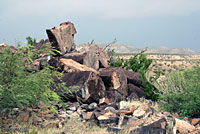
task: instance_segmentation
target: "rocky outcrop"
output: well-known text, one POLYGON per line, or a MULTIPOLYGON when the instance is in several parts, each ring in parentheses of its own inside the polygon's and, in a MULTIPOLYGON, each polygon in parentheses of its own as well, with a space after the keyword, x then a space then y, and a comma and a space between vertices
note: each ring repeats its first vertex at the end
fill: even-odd
POLYGON ((56 27, 49 29, 46 30, 50 43, 51 41, 53 46, 54 47, 59 50, 60 50, 61 53, 64 54, 68 52, 69 52, 75 48, 74 41, 74 35, 76 34, 76 30, 73 24, 74 23, 68 22, 63 22, 65 23, 61 23, 59 27, 55 28, 56 27))

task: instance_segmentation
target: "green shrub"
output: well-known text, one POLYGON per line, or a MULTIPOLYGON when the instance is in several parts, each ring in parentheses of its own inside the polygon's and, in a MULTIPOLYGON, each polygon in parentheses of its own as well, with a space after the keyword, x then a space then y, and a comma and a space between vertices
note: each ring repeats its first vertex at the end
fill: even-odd
MULTIPOLYGON (((61 102, 61 98, 60 97, 57 93, 52 90, 50 90, 50 87, 65 88, 63 84, 64 83, 57 84, 54 82, 53 77, 61 78, 61 73, 52 70, 50 66, 45 66, 44 69, 36 71, 31 72, 27 71, 30 67, 30 62, 26 62, 23 60, 29 58, 32 62, 35 58, 39 58, 37 57, 31 56, 28 54, 33 53, 30 50, 29 46, 25 46, 27 47, 22 47, 16 51, 12 51, 9 47, 2 48, 0 52, 0 109, 7 108, 11 108, 25 106, 29 106, 33 104, 37 104, 40 102, 51 102, 49 101, 61 102)), ((51 50, 49 50, 47 54, 47 55, 51 55, 51 50)), ((42 51, 44 50, 39 50, 42 51)))
POLYGON ((160 99, 162 108, 172 113, 177 113, 182 117, 190 117, 199 116, 200 114, 200 66, 197 66, 191 69, 187 69, 181 72, 177 71, 172 72, 167 75, 165 80, 161 81, 160 84, 160 99))
POLYGON ((145 94, 147 99, 157 100, 158 96, 158 94, 157 96, 158 91, 153 85, 153 84, 159 76, 159 73, 155 76, 150 77, 147 81, 146 74, 149 69, 150 64, 151 66, 152 60, 153 59, 147 59, 147 55, 145 53, 146 50, 144 50, 137 54, 135 54, 129 59, 126 60, 122 58, 118 57, 115 59, 113 58, 115 54, 114 50, 107 52, 110 54, 111 58, 111 60, 110 65, 114 67, 121 67, 127 70, 131 70, 135 72, 137 72, 141 74, 141 79, 143 83, 143 85, 145 89, 145 94))

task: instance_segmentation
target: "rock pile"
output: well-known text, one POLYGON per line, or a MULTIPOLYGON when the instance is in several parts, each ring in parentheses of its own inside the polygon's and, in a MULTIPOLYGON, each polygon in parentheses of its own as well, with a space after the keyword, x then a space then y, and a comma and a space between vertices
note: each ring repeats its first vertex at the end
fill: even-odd
MULTIPOLYGON (((31 121, 35 125, 39 125, 44 128, 47 127, 62 127, 67 120, 71 117, 78 117, 85 121, 89 121, 98 125, 101 127, 107 127, 109 132, 110 131, 118 132, 124 130, 130 133, 137 134, 161 134, 181 132, 182 133, 198 133, 200 130, 200 119, 194 119, 189 123, 183 120, 178 119, 166 112, 160 112, 155 108, 157 104, 154 102, 144 99, 145 95, 144 92, 145 90, 142 84, 142 80, 140 78, 140 74, 136 72, 125 70, 119 67, 109 67, 109 56, 105 50, 94 44, 88 45, 84 45, 86 46, 78 49, 74 43, 74 35, 76 34, 76 30, 74 26, 71 22, 61 23, 56 29, 55 27, 46 30, 49 39, 40 41, 39 43, 34 43, 34 48, 41 49, 46 42, 51 42, 54 47, 62 53, 57 55, 50 60, 49 57, 43 57, 34 61, 33 66, 34 69, 42 69, 42 62, 46 62, 63 73, 62 81, 65 82, 66 87, 78 86, 77 88, 73 89, 72 94, 65 94, 65 103, 68 107, 67 108, 63 105, 59 104, 51 104, 58 108, 57 113, 51 112, 50 107, 44 104, 40 104, 38 107, 24 108, 21 109, 17 108, 10 111, 6 109, 2 112, 0 121, 5 125, 9 123, 10 119, 18 119, 24 122, 31 121)), ((60 93, 64 91, 61 87, 56 92, 60 93)), ((60 81, 55 78, 55 82, 59 83, 60 81)))

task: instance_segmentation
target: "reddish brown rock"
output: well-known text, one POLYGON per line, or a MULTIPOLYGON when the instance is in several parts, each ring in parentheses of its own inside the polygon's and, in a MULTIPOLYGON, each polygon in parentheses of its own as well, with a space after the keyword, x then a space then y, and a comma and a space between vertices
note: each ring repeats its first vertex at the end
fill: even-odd
POLYGON ((128 97, 130 100, 135 99, 136 99, 140 98, 145 97, 144 89, 145 88, 141 87, 140 88, 134 85, 135 84, 130 84, 129 82, 128 87, 128 97))
MULTIPOLYGON (((82 72, 64 73, 62 80, 64 82, 65 82, 67 87, 76 86, 78 86, 78 88, 73 89, 72 92, 73 93, 72 95, 68 94, 65 95, 66 99, 71 101, 73 100, 77 100, 81 102, 85 102, 90 103, 95 102, 99 102, 99 98, 100 99, 104 97, 105 87, 103 82, 101 78, 96 74, 92 72, 86 71, 80 71, 82 72)), ((63 89, 61 89, 57 90, 58 94, 60 91, 61 93, 63 89)), ((59 82, 58 80, 55 82, 59 82)))
POLYGON ((200 118, 195 118, 191 120, 191 123, 194 125, 200 124, 200 118))
POLYGON ((74 23, 69 22, 65 22, 61 24, 60 25, 60 26, 56 28, 47 29, 46 31, 50 42, 52 42, 52 46, 56 48, 56 49, 61 51, 62 54, 66 54, 64 53, 69 52, 75 48, 74 41, 74 34, 76 34, 76 30, 73 24, 74 23))
POLYGON ((130 115, 134 114, 132 113, 137 109, 133 107, 132 107, 127 110, 122 110, 121 109, 120 114, 130 115))
POLYGON ((62 58, 67 59, 71 59, 81 64, 83 64, 83 61, 85 57, 87 54, 87 52, 75 52, 71 53, 68 53, 62 56, 62 58))
POLYGON ((140 77, 141 75, 137 72, 135 72, 127 70, 123 70, 125 75, 127 78, 127 82, 134 85, 138 87, 143 87, 141 78, 140 77))
POLYGON ((106 51, 102 48, 101 48, 94 44, 89 44, 91 45, 86 44, 81 46, 83 48, 79 51, 84 52, 92 52, 92 53, 97 55, 99 63, 99 68, 104 68, 109 67, 110 58, 107 52, 108 51, 106 51))
POLYGON ((159 120, 152 123, 152 124, 145 126, 139 127, 141 128, 135 129, 130 131, 131 134, 166 134, 166 129, 167 123, 165 118, 163 118, 159 120))
POLYGON ((105 104, 109 104, 110 103, 108 98, 104 98, 106 97, 102 98, 99 100, 99 104, 101 105, 105 104))
POLYGON ((107 91, 106 92, 106 97, 110 99, 113 102, 118 102, 125 99, 128 95, 127 84, 127 79, 124 73, 122 68, 116 67, 108 67, 110 68, 105 68, 100 70, 100 76, 104 82, 107 91))

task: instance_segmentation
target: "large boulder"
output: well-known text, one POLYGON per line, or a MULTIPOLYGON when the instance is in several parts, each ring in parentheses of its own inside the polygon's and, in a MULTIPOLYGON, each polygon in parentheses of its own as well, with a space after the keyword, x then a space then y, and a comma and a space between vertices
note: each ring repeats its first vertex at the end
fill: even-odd
MULTIPOLYGON (((65 94, 68 100, 74 100, 78 101, 82 103, 86 103, 99 102, 99 99, 103 98, 105 90, 105 88, 104 84, 102 80, 96 73, 89 71, 82 71, 80 72, 64 73, 62 79, 62 80, 66 85, 68 88, 72 89, 72 95, 68 94, 65 94), (78 88, 73 89, 72 86, 78 86, 78 88)), ((63 89, 60 89, 56 91, 59 93, 63 92, 63 89)), ((60 81, 55 81, 58 82, 60 81)))
POLYGON ((108 67, 110 68, 105 68, 100 70, 100 76, 104 82, 104 83, 106 87, 106 94, 107 98, 109 98, 112 102, 115 101, 113 102, 118 102, 126 98, 128 95, 127 79, 122 68, 118 67, 108 67))
POLYGON ((74 23, 68 22, 63 22, 65 23, 61 23, 59 27, 55 28, 56 27, 49 29, 46 30, 50 43, 51 42, 52 42, 52 46, 59 50, 62 54, 64 54, 71 51, 75 48, 74 41, 74 34, 76 34, 76 30, 73 24, 74 23))
POLYGON ((76 50, 80 52, 86 52, 87 54, 85 58, 84 56, 84 63, 82 64, 86 64, 84 65, 92 67, 94 68, 97 68, 99 66, 99 68, 104 68, 109 67, 110 58, 106 50, 97 46, 98 45, 92 44, 87 44, 79 46, 79 49, 76 50), (98 64, 99 62, 99 65, 98 64))

